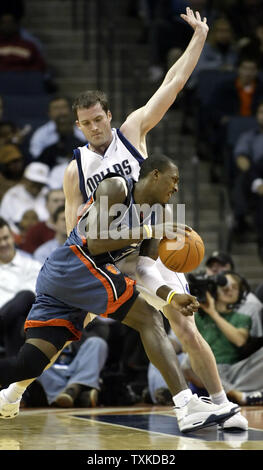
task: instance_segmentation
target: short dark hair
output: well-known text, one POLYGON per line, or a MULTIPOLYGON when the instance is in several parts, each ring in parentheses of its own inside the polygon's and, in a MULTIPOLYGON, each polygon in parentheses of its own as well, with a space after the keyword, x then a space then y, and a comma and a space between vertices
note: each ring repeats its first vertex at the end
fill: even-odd
POLYGON ((103 110, 107 113, 109 109, 108 101, 107 97, 105 93, 99 90, 88 90, 83 92, 77 97, 73 103, 72 107, 73 113, 74 111, 76 118, 78 109, 87 109, 96 104, 99 103, 101 104, 103 110))
POLYGON ((65 211, 65 206, 63 205, 64 206, 59 206, 55 211, 53 215, 53 219, 55 223, 56 223, 60 214, 61 213, 65 211))
POLYGON ((50 99, 48 105, 49 109, 50 107, 50 105, 55 102, 58 101, 62 100, 66 102, 69 105, 69 109, 71 105, 71 101, 68 96, 62 95, 53 95, 50 99))
POLYGON ((10 231, 11 231, 10 227, 8 223, 4 218, 0 217, 0 229, 4 228, 6 225, 10 231))
POLYGON ((172 159, 162 154, 160 155, 155 155, 151 156, 144 161, 141 167, 140 174, 140 178, 143 178, 147 176, 147 174, 156 169, 157 169, 161 172, 164 172, 168 167, 172 165, 177 166, 175 162, 172 159))

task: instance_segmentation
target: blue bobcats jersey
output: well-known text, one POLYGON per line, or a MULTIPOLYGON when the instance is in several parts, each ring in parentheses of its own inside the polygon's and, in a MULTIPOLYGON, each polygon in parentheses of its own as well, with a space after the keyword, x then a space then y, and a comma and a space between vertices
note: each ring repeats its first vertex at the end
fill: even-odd
MULTIPOLYGON (((110 173, 103 179, 114 178, 121 178, 126 189, 126 198, 123 204, 123 212, 114 218, 114 224, 117 231, 120 226, 130 229, 142 226, 145 224, 149 225, 154 223, 155 215, 154 210, 150 209, 146 215, 140 212, 140 207, 135 204, 133 193, 135 181, 129 177, 129 179, 114 173, 110 173)), ((66 244, 72 245, 72 244, 84 246, 86 245, 85 227, 87 226, 89 213, 96 199, 96 190, 90 197, 85 206, 86 208, 77 225, 70 235, 66 244)), ((127 256, 136 250, 138 250, 141 242, 129 245, 128 245, 128 246, 119 250, 108 252, 106 256, 110 258, 112 263, 114 263, 127 256)), ((105 258, 105 255, 99 255, 99 257, 105 258)))

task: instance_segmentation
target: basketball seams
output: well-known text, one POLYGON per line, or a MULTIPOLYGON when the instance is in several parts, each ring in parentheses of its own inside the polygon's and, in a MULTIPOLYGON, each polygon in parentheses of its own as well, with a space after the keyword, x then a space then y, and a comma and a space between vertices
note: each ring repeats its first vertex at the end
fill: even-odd
POLYGON ((193 231, 187 239, 186 239, 184 247, 180 250, 174 250, 168 255, 168 249, 170 240, 165 239, 161 240, 159 247, 159 255, 161 260, 166 267, 172 271, 177 272, 190 272, 197 268, 203 259, 205 250, 202 238, 201 238, 197 232, 193 231))

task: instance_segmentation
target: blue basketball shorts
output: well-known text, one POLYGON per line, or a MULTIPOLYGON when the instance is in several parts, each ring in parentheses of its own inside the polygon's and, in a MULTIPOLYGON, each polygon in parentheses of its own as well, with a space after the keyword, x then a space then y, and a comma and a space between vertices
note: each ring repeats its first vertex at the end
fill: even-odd
POLYGON ((42 267, 37 280, 36 289, 36 300, 25 322, 25 329, 44 326, 58 326, 67 327, 72 333, 72 341, 80 338, 83 327, 83 323, 87 313, 91 313, 106 317, 110 317, 117 320, 122 321, 130 309, 139 294, 135 286, 136 282, 121 272, 110 260, 108 256, 91 257, 87 248, 79 245, 63 245, 53 252, 42 267))

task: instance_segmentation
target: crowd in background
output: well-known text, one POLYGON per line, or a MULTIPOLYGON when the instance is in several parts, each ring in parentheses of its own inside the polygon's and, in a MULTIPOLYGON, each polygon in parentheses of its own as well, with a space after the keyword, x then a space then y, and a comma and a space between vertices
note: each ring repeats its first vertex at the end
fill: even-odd
MULTIPOLYGON (((0 72, 7 80, 0 91, 0 346, 2 356, 16 354, 23 342, 23 323, 34 301, 36 277, 44 261, 55 248, 67 239, 64 210, 63 175, 74 148, 85 144, 84 136, 74 124, 70 102, 66 96, 60 94, 55 78, 49 69, 43 43, 22 25, 26 7, 22 0, 2 1, 0 8, 0 72), (32 72, 41 93, 41 100, 33 86, 27 104, 37 102, 40 115, 26 123, 19 114, 19 100, 23 103, 24 95, 13 93, 9 73, 32 72)), ((140 19, 141 33, 138 43, 149 46, 149 83, 158 85, 171 65, 182 54, 193 33, 180 17, 188 5, 207 17, 210 30, 207 41, 196 68, 180 97, 178 105, 183 113, 182 133, 194 135, 198 158, 209 162, 211 183, 225 185, 233 215, 233 231, 236 243, 240 243, 240 236, 252 231, 255 235, 259 259, 263 262, 263 10, 260 0, 224 1, 140 0, 127 3, 127 15, 140 19)), ((81 342, 66 349, 57 362, 25 394, 24 405, 91 406, 117 404, 131 404, 141 400, 164 404, 169 403, 170 396, 160 378, 156 379, 136 332, 116 322, 97 318, 85 331, 81 342)), ((262 294, 260 285, 257 294, 247 293, 246 308, 237 307, 247 319, 244 326, 248 332, 247 338, 262 338, 262 294)), ((188 364, 184 366, 185 374, 195 386, 188 364)), ((171 339, 180 354, 180 346, 171 335, 171 339)), ((257 342, 256 350, 260 350, 261 343, 257 342)), ((228 268, 234 270, 233 260, 228 268)), ((240 358, 237 351, 235 362, 240 358)), ((239 392, 246 393, 244 386, 239 392)), ((263 402, 262 396, 256 404, 263 402)), ((215 257, 213 261, 223 261, 215 257)), ((221 267, 228 263, 221 262, 221 267)))

